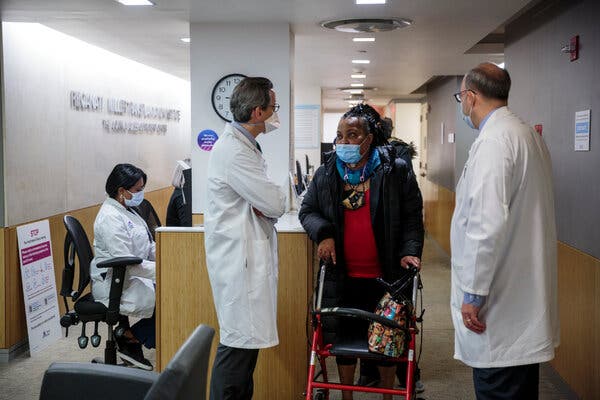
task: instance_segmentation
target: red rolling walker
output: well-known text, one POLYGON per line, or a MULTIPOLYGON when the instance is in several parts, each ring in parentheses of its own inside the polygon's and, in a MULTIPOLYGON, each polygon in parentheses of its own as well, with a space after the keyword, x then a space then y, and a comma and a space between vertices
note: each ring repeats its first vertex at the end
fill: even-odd
MULTIPOLYGON (((337 307, 329 308, 321 308, 321 304, 326 264, 322 264, 320 270, 316 304, 312 313, 313 334, 309 362, 308 381, 305 400, 329 400, 329 390, 339 390, 388 394, 403 396, 407 400, 412 400, 416 399, 414 376, 416 366, 415 353, 417 329, 416 323, 422 319, 416 317, 416 310, 407 319, 409 323, 408 332, 410 339, 406 350, 401 357, 391 357, 375 353, 369 352, 367 339, 352 342, 336 341, 336 343, 323 343, 322 316, 333 316, 343 318, 358 318, 378 322, 387 327, 403 329, 396 322, 371 312, 358 309, 337 307), (373 360, 397 362, 407 362, 406 389, 393 389, 354 385, 347 385, 329 382, 325 359, 331 356, 342 356, 373 360), (316 372, 318 363, 320 367, 320 372, 316 372)), ((389 293, 398 293, 405 287, 412 282, 412 304, 416 305, 417 292, 420 282, 420 278, 417 269, 413 267, 405 277, 391 285, 379 279, 389 293)))

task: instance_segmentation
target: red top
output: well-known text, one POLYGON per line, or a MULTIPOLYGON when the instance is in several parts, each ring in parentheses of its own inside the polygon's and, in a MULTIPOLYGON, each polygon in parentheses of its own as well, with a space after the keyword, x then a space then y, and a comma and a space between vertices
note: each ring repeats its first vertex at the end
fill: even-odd
POLYGON ((370 190, 365 190, 364 205, 356 210, 344 209, 344 253, 348 275, 355 278, 376 278, 382 276, 371 220, 370 211, 370 190))

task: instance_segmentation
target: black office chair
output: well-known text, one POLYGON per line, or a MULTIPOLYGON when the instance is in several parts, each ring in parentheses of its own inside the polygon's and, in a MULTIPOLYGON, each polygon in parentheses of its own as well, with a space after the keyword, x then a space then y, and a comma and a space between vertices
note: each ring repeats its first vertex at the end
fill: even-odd
POLYGON ((123 399, 130 400, 138 399, 151 400, 205 400, 210 352, 215 329, 205 325, 199 325, 173 357, 162 373, 158 374, 154 372, 108 365, 97 365, 82 363, 54 363, 45 371, 39 400, 50 400, 68 398, 72 397, 74 393, 78 393, 87 400, 123 399))
POLYGON ((140 205, 132 208, 144 219, 150 231, 153 240, 155 240, 155 228, 162 226, 159 218, 154 208, 150 202, 145 198, 140 205))
POLYGON ((61 318, 60 323, 68 331, 69 327, 82 322, 82 331, 78 341, 80 348, 88 347, 88 339, 85 330, 87 322, 95 322, 94 333, 91 337, 92 346, 99 347, 101 340, 98 330, 99 322, 106 322, 108 326, 108 337, 106 343, 104 359, 95 358, 92 362, 99 363, 116 364, 116 351, 114 326, 119 320, 119 311, 126 266, 142 263, 142 259, 137 257, 120 257, 105 261, 97 264, 98 268, 112 268, 112 277, 108 307, 101 303, 94 300, 92 293, 83 294, 90 282, 90 264, 93 258, 93 252, 86 234, 78 220, 67 214, 63 219, 67 232, 64 245, 64 265, 60 295, 63 296, 66 312, 61 318), (79 265, 79 279, 77 290, 73 290, 73 285, 76 265, 79 265), (67 298, 71 298, 75 308, 70 311, 67 298))

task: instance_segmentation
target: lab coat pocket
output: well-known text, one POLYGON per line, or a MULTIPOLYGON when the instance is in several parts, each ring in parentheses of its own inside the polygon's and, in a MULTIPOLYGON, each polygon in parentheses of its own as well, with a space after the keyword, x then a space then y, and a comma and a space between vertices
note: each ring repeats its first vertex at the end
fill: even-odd
POLYGON ((269 240, 249 240, 247 243, 247 252, 246 275, 247 287, 249 293, 259 290, 264 289, 268 283, 273 272, 273 261, 272 259, 269 240))

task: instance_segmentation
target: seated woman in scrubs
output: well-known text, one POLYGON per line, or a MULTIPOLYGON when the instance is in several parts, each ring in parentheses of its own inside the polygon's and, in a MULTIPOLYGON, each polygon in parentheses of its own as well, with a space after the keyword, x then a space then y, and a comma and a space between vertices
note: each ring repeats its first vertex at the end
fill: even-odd
POLYGON ((140 169, 130 164, 117 164, 108 177, 105 188, 108 197, 103 203, 95 220, 94 227, 94 257, 91 264, 92 292, 94 299, 108 306, 112 270, 96 268, 98 263, 116 257, 139 257, 143 259, 141 264, 127 266, 120 307, 121 320, 119 324, 124 330, 124 334, 117 338, 118 354, 123 360, 139 368, 152 370, 152 365, 143 355, 142 344, 148 348, 155 348, 155 245, 146 223, 132 208, 140 204, 144 197, 144 189, 147 179, 146 174, 140 169), (128 316, 140 319, 133 326, 129 326, 128 316))

